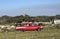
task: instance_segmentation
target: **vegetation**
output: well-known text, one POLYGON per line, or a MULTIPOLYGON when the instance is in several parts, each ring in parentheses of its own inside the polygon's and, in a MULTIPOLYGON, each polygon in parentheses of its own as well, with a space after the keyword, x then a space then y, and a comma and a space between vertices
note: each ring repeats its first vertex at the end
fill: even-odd
POLYGON ((0 32, 0 39, 60 39, 60 29, 52 28, 51 28, 48 26, 44 26, 44 29, 43 30, 39 32, 35 31, 28 31, 22 32, 18 31, 8 32, 0 32))
POLYGON ((60 24, 55 25, 56 28, 59 29, 60 29, 60 24))
POLYGON ((60 19, 60 15, 52 16, 34 16, 24 15, 26 16, 22 15, 13 17, 9 16, 5 16, 7 15, 0 17, 0 24, 4 24, 15 23, 19 22, 20 23, 23 21, 27 21, 25 22, 29 21, 27 22, 31 21, 42 22, 49 22, 54 20, 55 19, 60 19))

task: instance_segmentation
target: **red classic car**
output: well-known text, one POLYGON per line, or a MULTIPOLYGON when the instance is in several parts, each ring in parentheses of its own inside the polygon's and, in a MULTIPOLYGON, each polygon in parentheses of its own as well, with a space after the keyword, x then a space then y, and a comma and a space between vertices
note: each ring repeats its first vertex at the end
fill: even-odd
POLYGON ((40 25, 32 24, 25 24, 21 26, 16 26, 16 30, 23 31, 32 31, 36 30, 37 31, 41 31, 43 28, 43 26, 39 24, 40 25))

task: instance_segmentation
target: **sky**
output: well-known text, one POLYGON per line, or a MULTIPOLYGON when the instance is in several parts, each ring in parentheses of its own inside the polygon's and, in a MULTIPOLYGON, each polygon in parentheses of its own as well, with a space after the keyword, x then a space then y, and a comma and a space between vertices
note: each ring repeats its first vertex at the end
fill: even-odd
POLYGON ((8 15, 9 16, 15 16, 22 15, 26 14, 32 16, 49 16, 58 15, 56 14, 60 15, 60 0, 0 0, 0 16, 8 15))

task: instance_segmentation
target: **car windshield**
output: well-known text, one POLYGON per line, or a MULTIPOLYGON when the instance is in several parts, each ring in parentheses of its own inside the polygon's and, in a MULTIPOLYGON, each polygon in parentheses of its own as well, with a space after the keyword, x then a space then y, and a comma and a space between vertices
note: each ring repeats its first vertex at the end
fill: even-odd
POLYGON ((38 24, 24 24, 26 23, 17 25, 18 26, 36 26, 38 24))

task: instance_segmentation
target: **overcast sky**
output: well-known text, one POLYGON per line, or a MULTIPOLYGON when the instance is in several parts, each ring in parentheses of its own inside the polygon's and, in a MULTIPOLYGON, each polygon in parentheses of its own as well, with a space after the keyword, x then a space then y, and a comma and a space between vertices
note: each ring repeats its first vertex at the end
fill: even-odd
POLYGON ((31 16, 40 16, 45 15, 50 16, 60 14, 60 0, 0 0, 0 16, 6 15, 11 16, 15 16, 27 14, 31 16))

